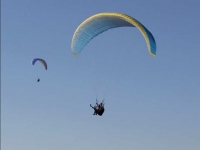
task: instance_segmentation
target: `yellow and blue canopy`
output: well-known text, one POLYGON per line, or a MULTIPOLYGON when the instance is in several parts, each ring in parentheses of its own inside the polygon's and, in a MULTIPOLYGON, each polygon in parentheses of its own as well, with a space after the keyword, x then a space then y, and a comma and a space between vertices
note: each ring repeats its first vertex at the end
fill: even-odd
POLYGON ((105 12, 97 14, 96 14, 90 17, 81 23, 76 30, 73 36, 72 42, 71 45, 72 51, 74 55, 78 56, 85 46, 96 36, 102 33, 103 32, 113 28, 122 27, 134 27, 138 28, 144 37, 147 44, 148 49, 151 56, 155 56, 156 54, 156 43, 154 38, 150 31, 147 30, 140 22, 133 18, 125 14, 118 13, 114 12, 105 12))

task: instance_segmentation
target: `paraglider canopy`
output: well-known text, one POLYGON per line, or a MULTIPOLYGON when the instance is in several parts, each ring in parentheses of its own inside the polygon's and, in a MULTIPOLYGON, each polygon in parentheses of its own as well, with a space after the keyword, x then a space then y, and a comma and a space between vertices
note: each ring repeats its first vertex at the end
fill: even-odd
POLYGON ((47 63, 45 62, 46 61, 40 58, 34 58, 31 63, 32 63, 33 66, 38 60, 44 67, 46 71, 47 69, 47 63))
POLYGON ((104 13, 99 13, 92 16, 82 22, 78 27, 74 33, 71 44, 72 51, 74 55, 78 56, 83 49, 93 38, 106 31, 110 29, 116 28, 119 27, 134 27, 138 28, 144 37, 147 44, 148 49, 151 56, 155 56, 156 54, 156 43, 154 38, 150 31, 143 25, 138 21, 132 17, 125 14, 114 12, 102 12, 104 13))

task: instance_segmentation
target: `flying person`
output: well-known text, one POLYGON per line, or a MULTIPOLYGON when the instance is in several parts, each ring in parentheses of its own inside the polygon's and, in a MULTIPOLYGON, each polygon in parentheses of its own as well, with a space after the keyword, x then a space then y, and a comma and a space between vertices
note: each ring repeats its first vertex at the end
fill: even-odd
POLYGON ((97 106, 95 106, 93 107, 90 103, 90 108, 91 106, 94 110, 94 114, 92 115, 97 115, 98 110, 97 106))
POLYGON ((99 107, 97 106, 99 106, 98 101, 96 98, 96 106, 93 107, 90 103, 90 108, 91 106, 94 110, 94 114, 92 115, 97 115, 99 107))
POLYGON ((99 104, 99 108, 100 108, 98 112, 98 115, 102 116, 104 112, 105 108, 104 110, 104 105, 103 101, 99 104))
POLYGON ((96 98, 96 105, 93 107, 90 103, 90 108, 91 106, 94 110, 94 114, 92 115, 96 115, 99 114, 97 115, 102 116, 104 112, 105 108, 104 110, 104 105, 103 100, 99 105, 97 99, 96 98))
POLYGON ((38 78, 37 82, 40 82, 40 79, 38 78))

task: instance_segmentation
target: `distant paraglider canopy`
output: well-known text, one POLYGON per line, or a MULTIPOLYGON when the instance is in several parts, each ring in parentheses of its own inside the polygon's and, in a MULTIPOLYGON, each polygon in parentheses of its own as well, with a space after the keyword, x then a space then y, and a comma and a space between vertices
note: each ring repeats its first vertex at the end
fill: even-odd
POLYGON ((146 27, 143 26, 140 22, 133 18, 125 14, 118 13, 114 12, 105 12, 97 14, 96 14, 90 17, 81 23, 76 30, 73 36, 73 37, 71 45, 72 51, 74 55, 78 56, 85 46, 96 36, 97 36, 103 32, 113 28, 122 27, 134 27, 138 28, 144 37, 147 44, 148 49, 151 56, 155 56, 156 54, 156 43, 154 38, 150 31, 148 31, 146 27))
POLYGON ((41 62, 45 69, 46 71, 47 69, 47 63, 45 62, 46 61, 40 58, 34 58, 31 63, 32 63, 33 66, 37 61, 41 62))
MULTIPOLYGON (((40 58, 34 58, 31 63, 32 63, 33 66, 38 60, 44 67, 46 71, 47 69, 47 63, 45 62, 46 61, 40 58)), ((38 77, 37 82, 40 82, 40 78, 39 79, 38 77)))

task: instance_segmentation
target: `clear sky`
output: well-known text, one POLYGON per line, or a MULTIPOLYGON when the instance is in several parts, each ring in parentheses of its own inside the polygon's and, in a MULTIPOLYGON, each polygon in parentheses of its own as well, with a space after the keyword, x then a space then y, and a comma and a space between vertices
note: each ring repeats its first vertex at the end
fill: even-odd
POLYGON ((163 1, 159 0, 94 0, 2 0, 1 9, 1 94, 1 134, 2 138, 1 145, 2 150, 121 150, 200 150, 200 145, 200 36, 200 0, 167 0, 163 1), (97 13, 106 11, 124 13, 133 17, 142 23, 154 35, 157 45, 157 54, 155 58, 149 55, 145 41, 138 29, 134 28, 119 28, 110 30, 94 38, 84 49, 78 58, 73 55, 71 49, 71 42, 73 34, 78 25, 87 18, 97 13), (105 112, 103 116, 93 116, 93 111, 88 105, 94 105, 96 97, 101 101, 105 98, 105 112), (36 57, 44 58, 48 64, 47 72, 39 62, 32 66, 31 60, 36 57), (36 82, 39 76, 42 82, 36 82))

